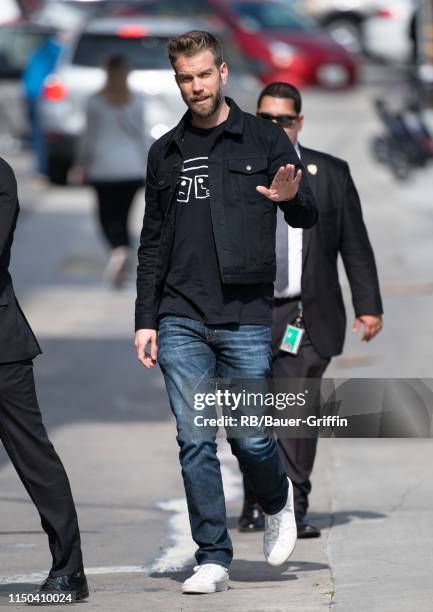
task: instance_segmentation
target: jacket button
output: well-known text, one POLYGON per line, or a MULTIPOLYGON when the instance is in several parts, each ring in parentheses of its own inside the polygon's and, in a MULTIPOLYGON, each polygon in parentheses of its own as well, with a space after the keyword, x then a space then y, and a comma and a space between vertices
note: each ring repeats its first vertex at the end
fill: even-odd
POLYGON ((252 170, 252 166, 249 164, 246 166, 246 170, 249 172, 252 170))
POLYGON ((161 187, 164 183, 164 180, 159 180, 158 183, 161 187))

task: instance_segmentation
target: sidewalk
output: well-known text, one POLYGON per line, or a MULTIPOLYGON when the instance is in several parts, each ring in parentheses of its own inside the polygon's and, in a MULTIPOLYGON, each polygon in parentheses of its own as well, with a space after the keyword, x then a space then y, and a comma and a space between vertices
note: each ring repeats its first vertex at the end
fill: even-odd
MULTIPOLYGON (((87 609, 133 612, 186 611, 304 612, 334 609, 349 612, 431 612, 433 604, 432 570, 433 496, 433 445, 431 440, 320 440, 313 481, 311 520, 323 529, 320 540, 299 541, 289 563, 279 568, 272 568, 263 561, 260 534, 237 534, 236 525, 241 502, 236 463, 223 452, 229 524, 235 548, 230 591, 208 596, 183 596, 179 586, 194 564, 188 553, 191 548, 182 502, 184 494, 178 464, 175 431, 159 371, 145 372, 137 365, 132 345, 133 280, 124 291, 114 293, 100 282, 104 259, 91 214, 92 204, 87 190, 55 190, 33 192, 25 187, 24 210, 14 248, 15 285, 23 307, 41 341, 45 354, 35 362, 40 402, 51 437, 67 469, 78 508, 91 593, 87 609), (186 558, 183 571, 170 570, 170 563, 186 558)), ((49 566, 47 543, 34 509, 14 471, 0 449, 0 480, 2 519, 0 538, 1 596, 15 589, 28 590, 40 581, 49 566)), ((399 358, 397 336, 389 333, 377 347, 386 366, 389 353, 394 364, 399 358)), ((365 370, 340 368, 338 360, 333 365, 333 375, 380 375, 374 362, 365 370)), ((391 305, 401 318, 413 302, 408 297, 403 308, 396 299, 391 305)), ((388 210, 374 212, 378 222, 385 229, 388 210)), ((139 226, 143 202, 137 204, 134 225, 139 226)), ((430 339, 426 333, 422 350, 431 354, 430 339)), ((357 356, 358 344, 351 339, 348 344, 357 356)), ((423 318, 430 304, 423 301, 423 318)))

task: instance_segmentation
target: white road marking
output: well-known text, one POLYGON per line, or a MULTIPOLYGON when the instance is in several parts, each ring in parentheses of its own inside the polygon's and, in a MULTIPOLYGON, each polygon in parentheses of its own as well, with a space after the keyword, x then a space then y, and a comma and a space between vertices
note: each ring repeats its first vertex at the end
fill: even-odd
MULTIPOLYGON (((185 498, 179 498, 156 504, 159 508, 172 514, 168 522, 169 540, 162 548, 161 553, 151 566, 151 573, 161 573, 181 570, 189 563, 194 560, 194 553, 197 548, 191 537, 190 527, 187 506, 185 498)), ((243 489, 241 476, 236 461, 232 455, 227 442, 219 440, 218 449, 218 454, 221 464, 221 470, 226 502, 230 502, 241 497, 243 489)))

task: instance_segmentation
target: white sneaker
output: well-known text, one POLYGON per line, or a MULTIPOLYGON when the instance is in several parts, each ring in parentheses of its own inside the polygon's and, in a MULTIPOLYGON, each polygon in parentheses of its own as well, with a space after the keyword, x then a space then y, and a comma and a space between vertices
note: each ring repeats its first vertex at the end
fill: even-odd
POLYGON ((276 514, 271 515, 265 514, 265 529, 263 543, 263 547, 264 555, 268 563, 274 566, 278 566, 284 563, 290 556, 294 549, 297 538, 297 529, 294 510, 293 493, 293 485, 288 477, 289 488, 286 505, 276 514))
POLYGON ((183 593, 212 593, 220 591, 224 591, 228 589, 229 575, 227 569, 222 566, 217 564, 208 563, 194 567, 194 574, 183 583, 182 590, 183 593))
POLYGON ((129 247, 118 247, 112 250, 109 260, 104 272, 104 280, 110 283, 114 288, 120 288, 126 279, 129 260, 129 247))

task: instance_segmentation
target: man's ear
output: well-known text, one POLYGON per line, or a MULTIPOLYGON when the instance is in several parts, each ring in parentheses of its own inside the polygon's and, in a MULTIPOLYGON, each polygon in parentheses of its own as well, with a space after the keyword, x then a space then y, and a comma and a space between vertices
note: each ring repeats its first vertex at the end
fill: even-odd
POLYGON ((219 69, 220 75, 224 86, 227 82, 228 78, 228 67, 226 63, 227 62, 223 62, 220 67, 219 69))
POLYGON ((304 126, 304 116, 302 113, 299 117, 298 122, 299 120, 299 132, 302 131, 302 130, 304 126))

